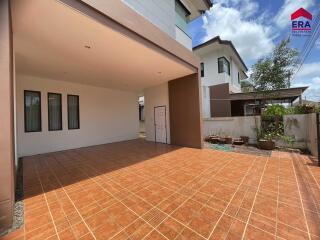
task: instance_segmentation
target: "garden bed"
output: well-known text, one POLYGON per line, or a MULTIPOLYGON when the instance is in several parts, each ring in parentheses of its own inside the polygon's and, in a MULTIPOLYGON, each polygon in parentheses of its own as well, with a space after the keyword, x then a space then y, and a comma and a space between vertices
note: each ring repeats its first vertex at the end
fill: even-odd
POLYGON ((204 143, 205 148, 209 148, 210 149, 223 151, 230 152, 234 152, 246 154, 264 156, 271 156, 272 151, 259 149, 254 145, 241 145, 223 144, 214 144, 207 142, 204 143))

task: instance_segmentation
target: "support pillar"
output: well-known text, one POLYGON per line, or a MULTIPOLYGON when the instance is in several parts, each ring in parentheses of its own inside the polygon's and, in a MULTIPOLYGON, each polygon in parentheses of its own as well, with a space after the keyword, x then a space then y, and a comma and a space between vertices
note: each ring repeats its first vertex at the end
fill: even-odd
POLYGON ((170 120, 170 128, 171 144, 181 146, 197 148, 203 148, 202 129, 201 97, 200 86, 200 79, 198 73, 195 74, 189 75, 181 78, 169 81, 169 98, 170 120))
POLYGON ((14 125, 13 110, 13 66, 12 33, 10 7, 10 0, 1 0, 0 3, 0 114, 1 118, 0 123, 0 233, 8 228, 12 225, 14 200, 14 138, 13 129, 14 125))

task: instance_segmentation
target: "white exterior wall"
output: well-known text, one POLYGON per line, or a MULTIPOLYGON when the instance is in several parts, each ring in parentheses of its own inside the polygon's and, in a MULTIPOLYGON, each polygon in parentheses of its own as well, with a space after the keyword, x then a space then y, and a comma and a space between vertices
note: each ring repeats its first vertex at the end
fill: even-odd
POLYGON ((201 62, 205 63, 204 64, 204 75, 201 79, 203 98, 202 100, 203 104, 203 118, 207 118, 211 117, 210 110, 210 100, 209 87, 215 85, 226 83, 229 83, 230 91, 235 92, 233 93, 241 92, 241 87, 238 81, 238 74, 240 67, 227 55, 223 49, 218 49, 220 50, 213 51, 204 55, 200 56, 201 62), (218 73, 218 58, 224 56, 229 60, 230 64, 230 76, 226 73, 218 73))
POLYGON ((210 100, 210 94, 209 87, 205 86, 202 86, 202 112, 203 118, 209 118, 211 117, 210 100))
POLYGON ((178 27, 177 26, 175 27, 176 31, 175 32, 176 36, 176 40, 184 46, 191 51, 192 51, 192 39, 184 32, 178 27))
POLYGON ((167 136, 167 140, 169 145, 170 143, 170 126, 169 105, 169 96, 168 83, 163 83, 165 84, 158 85, 144 90, 145 108, 145 118, 146 140, 149 141, 155 141, 155 136, 154 115, 154 107, 161 106, 166 106, 166 116, 167 136))
POLYGON ((233 88, 238 92, 242 91, 241 90, 240 84, 238 82, 237 77, 240 67, 221 49, 205 54, 207 55, 200 56, 201 62, 205 63, 204 64, 204 76, 202 79, 202 85, 205 86, 211 86, 220 84, 225 83, 229 83, 231 88, 232 87, 233 88), (218 73, 218 58, 220 57, 225 57, 229 60, 230 64, 230 76, 226 73, 218 73))
POLYGON ((138 137, 139 128, 138 105, 138 97, 136 93, 108 89, 66 82, 28 76, 17 76, 16 98, 17 104, 17 149, 18 157, 57 151, 88 146, 133 139, 138 137), (41 91, 42 128, 42 132, 25 133, 24 128, 24 90, 28 90, 41 91), (48 119, 47 96, 48 92, 62 93, 62 107, 63 127, 63 131, 48 131, 48 119), (67 105, 67 94, 72 94, 79 95, 80 107, 80 129, 76 130, 68 130, 67 105))
POLYGON ((240 93, 241 91, 241 86, 238 81, 238 74, 240 71, 238 65, 232 60, 234 59, 229 59, 231 67, 231 76, 230 80, 231 82, 230 87, 230 91, 232 91, 234 93, 240 93))
POLYGON ((175 13, 175 0, 160 0, 162 1, 154 0, 121 0, 125 3, 156 26, 169 35, 175 39, 175 13))

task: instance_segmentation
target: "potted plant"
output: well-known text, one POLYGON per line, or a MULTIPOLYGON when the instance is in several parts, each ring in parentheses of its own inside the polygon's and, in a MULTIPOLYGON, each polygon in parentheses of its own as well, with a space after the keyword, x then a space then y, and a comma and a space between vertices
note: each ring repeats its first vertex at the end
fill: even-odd
POLYGON ((221 137, 218 139, 218 143, 221 144, 226 144, 226 139, 222 137, 221 137))
POLYGON ((225 136, 224 138, 226 142, 226 144, 232 144, 232 137, 230 136, 225 136))
POLYGON ((221 143, 228 144, 232 144, 232 137, 226 134, 224 136, 223 134, 220 138, 219 142, 221 143))
POLYGON ((274 136, 274 134, 272 133, 268 133, 263 135, 262 136, 258 141, 258 146, 260 149, 267 150, 271 150, 275 149, 275 141, 273 140, 274 136))
POLYGON ((243 145, 244 143, 244 141, 240 138, 236 138, 233 140, 233 144, 236 145, 243 145))
POLYGON ((212 136, 211 137, 211 143, 216 144, 219 142, 220 137, 218 135, 214 135, 212 136))
POLYGON ((249 141, 249 137, 247 136, 240 136, 241 141, 242 140, 245 145, 248 145, 249 141))
POLYGON ((213 144, 217 144, 219 141, 219 136, 215 135, 209 135, 209 136, 205 138, 205 141, 213 144))

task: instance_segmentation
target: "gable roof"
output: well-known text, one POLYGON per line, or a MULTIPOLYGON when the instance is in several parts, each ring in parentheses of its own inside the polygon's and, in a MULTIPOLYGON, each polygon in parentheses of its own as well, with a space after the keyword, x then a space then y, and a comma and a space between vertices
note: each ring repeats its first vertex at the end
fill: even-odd
POLYGON ((293 20, 297 18, 302 17, 306 18, 310 20, 312 20, 312 14, 308 12, 308 11, 303 8, 300 8, 292 14, 291 15, 291 20, 293 20))
POLYGON ((238 58, 245 68, 246 71, 248 71, 248 69, 246 65, 242 59, 238 52, 231 41, 227 40, 223 40, 219 37, 221 36, 217 36, 197 46, 193 47, 193 51, 194 51, 201 48, 217 42, 220 44, 227 45, 231 47, 231 48, 235 53, 238 58))

